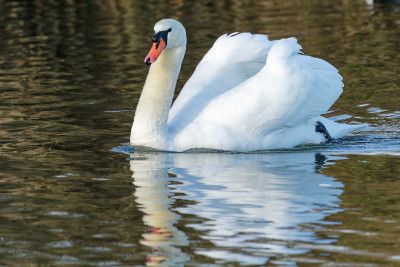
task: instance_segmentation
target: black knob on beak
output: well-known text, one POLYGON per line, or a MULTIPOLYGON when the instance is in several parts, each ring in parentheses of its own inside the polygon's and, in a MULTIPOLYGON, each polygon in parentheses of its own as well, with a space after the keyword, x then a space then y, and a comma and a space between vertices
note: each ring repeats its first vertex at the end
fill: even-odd
POLYGON ((147 58, 146 63, 145 61, 146 65, 151 65, 150 58, 151 57, 147 58))

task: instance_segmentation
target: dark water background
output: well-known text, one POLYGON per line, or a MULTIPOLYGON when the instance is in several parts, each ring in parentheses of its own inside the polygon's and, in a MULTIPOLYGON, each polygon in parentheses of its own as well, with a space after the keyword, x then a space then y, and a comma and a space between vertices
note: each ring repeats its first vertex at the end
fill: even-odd
POLYGON ((0 0, 0 266, 108 265, 113 266, 219 266, 223 265, 312 266, 399 266, 400 260, 400 4, 357 0, 217 1, 112 1, 10 1, 0 0), (142 62, 151 45, 150 39, 154 22, 167 17, 178 19, 185 25, 188 35, 188 47, 178 85, 180 89, 203 55, 221 34, 239 31, 268 34, 273 39, 296 36, 306 54, 326 59, 339 69, 344 78, 344 93, 328 115, 349 123, 370 123, 369 129, 331 144, 255 154, 191 153, 129 153, 129 135, 135 109, 148 68, 142 62))

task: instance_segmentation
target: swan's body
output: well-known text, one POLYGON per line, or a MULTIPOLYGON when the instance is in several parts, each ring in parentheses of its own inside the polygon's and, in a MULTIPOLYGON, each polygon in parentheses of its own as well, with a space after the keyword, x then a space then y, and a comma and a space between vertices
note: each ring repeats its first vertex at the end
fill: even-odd
POLYGON ((359 126, 339 124, 319 116, 327 111, 342 93, 342 78, 334 67, 323 60, 300 54, 300 46, 295 38, 284 39, 277 41, 269 41, 266 35, 254 35, 247 33, 221 36, 201 61, 172 106, 171 105, 177 79, 186 48, 186 31, 179 22, 166 18, 155 25, 154 43, 153 48, 145 60, 148 64, 152 63, 136 112, 131 134, 131 145, 136 146, 144 146, 162 150, 181 151, 197 148, 202 148, 238 151, 249 151, 280 148, 289 148, 306 143, 318 143, 326 141, 327 136, 339 138, 360 127, 359 126), (322 125, 324 132, 316 130, 317 124, 322 125))

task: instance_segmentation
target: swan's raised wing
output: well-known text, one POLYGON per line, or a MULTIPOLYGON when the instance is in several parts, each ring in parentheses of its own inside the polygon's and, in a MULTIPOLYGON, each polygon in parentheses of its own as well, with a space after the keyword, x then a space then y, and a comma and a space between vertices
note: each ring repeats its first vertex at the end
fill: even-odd
POLYGON ((200 62, 190 79, 188 80, 175 101, 170 111, 168 123, 170 133, 173 134, 180 131, 195 119, 212 100, 235 87, 244 81, 253 76, 264 67, 268 52, 272 44, 266 35, 255 35, 248 33, 234 34, 228 35, 223 35, 215 42, 213 46, 200 62))
POLYGON ((223 136, 231 139, 236 137, 240 140, 250 140, 264 136, 277 130, 298 126, 326 112, 341 94, 343 85, 342 78, 334 67, 323 60, 299 54, 301 47, 295 38, 290 38, 276 41, 269 52, 266 64, 258 73, 230 90, 212 99, 202 111, 183 132, 190 133, 193 139, 213 139, 213 136, 205 136, 215 132, 214 136, 223 136))
MULTIPOLYGON (((297 42, 296 38, 289 38, 278 41, 274 44, 267 59, 266 65, 260 73, 253 79, 254 86, 258 88, 259 92, 263 92, 267 101, 264 105, 265 109, 263 113, 267 120, 271 119, 276 120, 275 127, 271 127, 271 130, 283 127, 292 127, 300 124, 310 119, 326 113, 339 97, 341 95, 343 86, 342 79, 336 68, 324 60, 304 55, 300 52, 301 47, 297 42)), ((247 90, 244 87, 240 90, 247 90)))

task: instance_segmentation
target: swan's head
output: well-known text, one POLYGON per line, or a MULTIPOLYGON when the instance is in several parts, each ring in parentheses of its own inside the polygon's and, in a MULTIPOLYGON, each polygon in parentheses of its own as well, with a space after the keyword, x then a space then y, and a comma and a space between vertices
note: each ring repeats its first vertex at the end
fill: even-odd
POLYGON ((150 65, 150 64, 155 62, 160 55, 164 49, 171 49, 181 47, 186 47, 186 32, 184 28, 181 23, 176 20, 172 19, 163 19, 155 24, 154 29, 154 34, 152 35, 152 39, 153 45, 150 51, 144 60, 146 64, 150 65))

